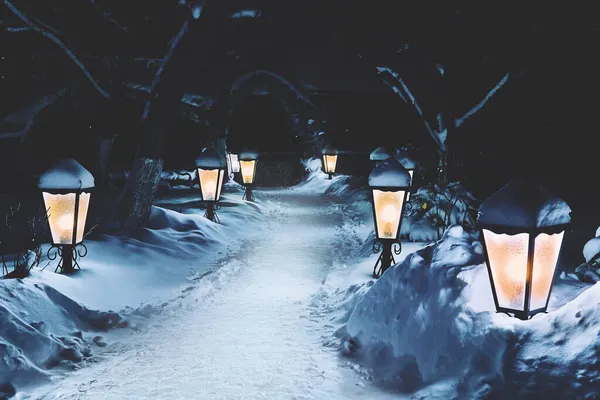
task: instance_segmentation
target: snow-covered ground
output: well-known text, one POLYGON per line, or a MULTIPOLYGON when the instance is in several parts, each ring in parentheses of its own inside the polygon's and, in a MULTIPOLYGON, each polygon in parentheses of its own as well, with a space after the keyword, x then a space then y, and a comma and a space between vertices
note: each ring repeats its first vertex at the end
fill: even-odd
MULTIPOLYGON (((23 332, 43 332, 47 340, 63 344, 45 352, 60 355, 58 368, 38 362, 25 373, 16 373, 17 398, 46 399, 356 399, 469 399, 524 398, 591 399, 600 397, 600 286, 581 283, 564 276, 556 281, 548 313, 524 322, 493 312, 491 293, 477 238, 458 227, 451 228, 440 242, 430 244, 405 242, 397 264, 376 281, 370 277, 376 257, 371 251, 372 217, 364 182, 341 175, 325 181, 317 159, 305 164, 311 173, 306 181, 292 189, 256 190, 257 204, 241 202, 240 186, 228 183, 220 216, 223 225, 210 224, 196 207, 198 195, 191 190, 176 191, 158 201, 149 228, 139 231, 133 239, 108 237, 90 246, 90 255, 83 263, 84 271, 71 278, 44 272, 0 287, 9 292, 0 295, 0 309, 17 316, 23 332), (23 379, 47 382, 36 388, 25 388, 23 379), (90 311, 79 303, 102 310, 119 310, 119 314, 90 311), (43 303, 48 310, 32 311, 31 301, 43 303), (111 329, 94 342, 95 329, 111 329), (46 318, 47 327, 34 324, 46 318), (61 356, 63 347, 74 349, 61 356)), ((37 345, 27 351, 27 338, 17 342, 28 360, 45 360, 37 345)), ((0 330, 0 337, 17 338, 16 331, 7 336, 0 330)))

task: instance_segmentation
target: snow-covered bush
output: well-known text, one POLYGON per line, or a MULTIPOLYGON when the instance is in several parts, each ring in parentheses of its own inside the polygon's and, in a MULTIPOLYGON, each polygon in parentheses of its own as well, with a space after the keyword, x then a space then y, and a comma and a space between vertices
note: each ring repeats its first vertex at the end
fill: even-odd
POLYGON ((33 215, 23 208, 19 202, 14 205, 11 205, 4 214, 0 226, 0 262, 2 265, 2 275, 9 277, 24 277, 28 275, 30 269, 39 264, 42 254, 41 245, 45 240, 48 233, 47 214, 43 206, 33 215))
POLYGON ((444 187, 434 184, 421 187, 416 193, 412 194, 406 208, 406 215, 403 219, 400 235, 413 241, 428 241, 439 240, 446 229, 452 225, 460 225, 468 229, 474 228, 476 219, 478 202, 472 194, 459 182, 453 182, 444 187))
POLYGON ((600 286, 596 284, 558 310, 536 316, 531 321, 523 321, 495 312, 481 244, 460 226, 452 226, 444 234, 442 239, 408 256, 405 260, 386 271, 357 302, 342 332, 346 333, 344 347, 349 355, 369 370, 374 381, 392 389, 410 392, 444 381, 452 386, 457 396, 440 398, 470 399, 501 399, 513 397, 521 399, 594 399, 600 395, 600 286))
POLYGON ((583 281, 590 282, 596 282, 600 281, 600 226, 596 231, 595 236, 585 244, 583 252, 586 262, 576 268, 576 275, 583 281))

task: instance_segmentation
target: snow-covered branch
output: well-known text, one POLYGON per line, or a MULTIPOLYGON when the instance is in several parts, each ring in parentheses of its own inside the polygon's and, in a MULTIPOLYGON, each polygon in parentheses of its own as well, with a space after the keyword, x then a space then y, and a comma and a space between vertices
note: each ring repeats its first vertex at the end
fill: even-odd
MULTIPOLYGON (((163 73, 166 65, 171 58, 175 50, 185 35, 189 28, 189 21, 186 21, 182 26, 178 33, 175 35, 169 43, 169 46, 167 52, 163 58, 163 61, 153 78, 150 88, 150 93, 154 94, 159 83, 163 73)), ((147 99, 142 116, 142 120, 146 119, 148 115, 150 108, 152 99, 147 99)))
POLYGON ((9 0, 4 0, 4 2, 9 9, 23 22, 32 29, 53 42, 65 52, 68 56, 82 71, 86 77, 92 84, 100 94, 106 98, 110 98, 109 93, 103 89, 73 52, 55 35, 51 32, 42 28, 35 23, 22 12, 15 7, 9 0))
POLYGON ((7 32, 20 32, 29 31, 32 29, 29 27, 8 27, 7 30, 7 32))
POLYGON ((469 118, 481 109, 502 86, 508 81, 509 77, 508 71, 504 76, 488 93, 479 103, 472 108, 460 118, 455 119, 455 127, 459 127, 469 118))
POLYGON ((115 19, 110 16, 110 13, 104 11, 96 4, 96 0, 89 0, 89 2, 96 10, 98 12, 103 15, 104 18, 113 24, 120 29, 124 31, 128 31, 128 29, 126 26, 122 25, 115 19))
POLYGON ((231 18, 237 19, 240 18, 256 18, 260 17, 263 13, 259 10, 255 10, 249 9, 247 10, 242 10, 232 13, 231 18))

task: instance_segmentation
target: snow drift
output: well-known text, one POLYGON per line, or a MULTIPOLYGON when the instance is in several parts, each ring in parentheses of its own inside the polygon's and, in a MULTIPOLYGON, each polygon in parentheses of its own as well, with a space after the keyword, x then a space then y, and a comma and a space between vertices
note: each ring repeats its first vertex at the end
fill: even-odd
POLYGON ((442 239, 408 256, 403 262, 392 267, 357 301, 344 329, 346 333, 345 348, 357 361, 370 369, 375 381, 387 387, 410 392, 444 380, 451 381, 461 399, 487 398, 499 399, 517 395, 521 398, 595 398, 600 395, 600 285, 595 285, 567 304, 556 310, 524 322, 489 310, 494 310, 488 277, 483 261, 481 244, 460 226, 453 226, 444 233, 442 239))

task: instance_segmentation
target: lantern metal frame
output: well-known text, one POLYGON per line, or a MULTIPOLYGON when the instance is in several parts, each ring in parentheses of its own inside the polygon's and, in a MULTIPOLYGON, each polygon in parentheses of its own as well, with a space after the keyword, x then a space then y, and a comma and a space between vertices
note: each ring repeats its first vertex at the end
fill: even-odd
POLYGON ((224 168, 210 168, 196 167, 196 174, 198 179, 200 191, 202 198, 200 209, 205 210, 204 217, 215 223, 220 223, 220 220, 216 212, 216 211, 221 209, 219 202, 222 189, 222 182, 221 178, 225 173, 224 168), (215 200, 205 200, 203 196, 202 185, 202 181, 199 174, 198 169, 207 170, 218 170, 216 182, 217 187, 215 191, 215 200), (219 186, 221 182, 221 188, 219 186))
POLYGON ((242 174, 242 184, 244 187, 244 193, 241 199, 251 202, 255 202, 255 197, 253 193, 254 183, 256 176, 256 172, 257 168, 258 158, 252 159, 244 160, 240 159, 239 161, 254 161, 252 175, 252 183, 244 183, 243 178, 242 169, 240 163, 240 174, 242 174))
POLYGON ((339 155, 338 151, 329 149, 327 149, 322 151, 321 160, 322 168, 323 172, 328 175, 328 178, 330 181, 335 173, 335 169, 331 172, 329 172, 328 164, 326 161, 326 157, 329 156, 335 156, 336 158, 336 167, 337 165, 337 158, 339 155))
POLYGON ((504 313, 522 320, 527 320, 539 313, 546 313, 554 282, 562 254, 564 239, 561 245, 546 300, 544 306, 534 310, 530 310, 533 272, 535 251, 535 240, 539 234, 556 234, 562 232, 566 232, 570 224, 561 224, 552 226, 537 228, 520 228, 496 224, 479 224, 478 222, 477 227, 481 238, 481 242, 484 250, 485 260, 496 309, 497 313, 504 313), (484 229, 497 234, 515 235, 524 233, 528 234, 528 242, 527 265, 524 293, 524 301, 522 310, 509 308, 500 306, 487 248, 487 246, 483 232, 484 229))
MULTIPOLYGON (((41 189, 42 193, 48 193, 54 195, 58 195, 75 194, 75 201, 71 244, 55 243, 52 233, 52 227, 50 226, 51 245, 47 252, 47 258, 52 261, 59 258, 59 262, 54 272, 59 272, 67 274, 75 272, 75 269, 80 270, 79 260, 87 256, 88 252, 87 246, 82 242, 87 235, 85 232, 85 224, 83 227, 83 233, 81 242, 77 242, 77 236, 79 217, 79 211, 80 197, 82 193, 90 193, 90 198, 89 202, 91 203, 91 195, 93 192, 93 188, 86 188, 84 189, 41 189)), ((49 210, 47 207, 46 212, 47 218, 49 210)), ((88 205, 88 214, 89 212, 89 203, 88 205)), ((87 221, 87 213, 86 215, 86 223, 87 221)))
POLYGON ((395 264, 395 260, 394 255, 400 255, 402 250, 401 242, 399 238, 403 218, 407 212, 407 197, 410 186, 405 187, 375 186, 369 186, 371 203, 375 229, 375 238, 372 249, 374 254, 381 252, 375 264, 373 271, 373 277, 378 278, 390 267, 395 264), (385 192, 397 192, 404 191, 404 197, 400 213, 396 238, 379 238, 379 231, 373 190, 377 190, 385 192))

